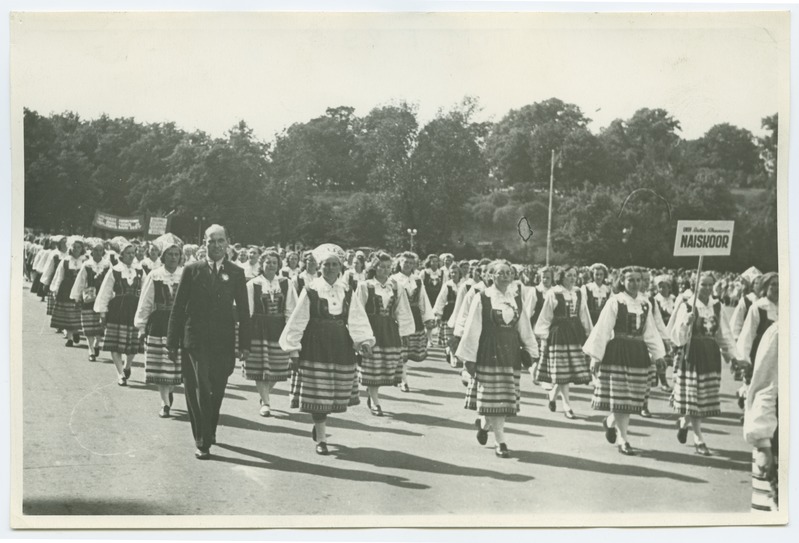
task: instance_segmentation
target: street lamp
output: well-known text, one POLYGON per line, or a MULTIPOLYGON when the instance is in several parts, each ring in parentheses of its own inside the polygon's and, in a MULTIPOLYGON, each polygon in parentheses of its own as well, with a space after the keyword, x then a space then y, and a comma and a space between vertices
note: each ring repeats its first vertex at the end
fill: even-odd
POLYGON ((414 238, 417 234, 418 233, 417 229, 413 228, 408 228, 407 231, 410 237, 410 251, 413 252, 413 248, 414 238))

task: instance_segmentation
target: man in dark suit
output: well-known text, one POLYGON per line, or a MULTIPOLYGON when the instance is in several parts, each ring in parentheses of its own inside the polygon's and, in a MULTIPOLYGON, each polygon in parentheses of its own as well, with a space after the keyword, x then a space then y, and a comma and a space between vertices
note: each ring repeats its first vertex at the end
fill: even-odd
POLYGON ((170 359, 175 360, 181 348, 182 372, 189 417, 196 446, 195 457, 202 460, 210 458, 210 446, 216 442, 216 428, 228 378, 234 372, 236 356, 246 361, 250 343, 249 311, 244 270, 225 258, 228 243, 225 228, 213 224, 205 233, 206 258, 185 266, 177 291, 169 322, 167 344, 170 359), (239 325, 236 339, 236 321, 239 325))

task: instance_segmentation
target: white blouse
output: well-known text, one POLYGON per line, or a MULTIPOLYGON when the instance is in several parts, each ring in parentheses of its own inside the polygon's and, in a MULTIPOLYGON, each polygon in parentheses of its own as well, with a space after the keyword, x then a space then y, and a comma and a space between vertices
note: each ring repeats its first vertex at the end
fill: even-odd
POLYGON ((474 278, 468 277, 460 282, 457 291, 455 305, 453 309, 453 312, 447 324, 448 327, 454 329, 462 309, 467 289, 475 284, 474 278))
POLYGON ((456 305, 457 303, 457 294, 460 287, 466 279, 462 279, 456 284, 452 279, 448 279, 444 284, 440 290, 433 308, 433 312, 436 317, 441 317, 447 304, 448 293, 450 286, 456 294, 456 305))
POLYGON ((779 343, 778 339, 779 329, 779 324, 775 322, 767 329, 762 338, 756 356, 751 383, 747 390, 743 431, 744 437, 749 444, 755 447, 767 447, 771 445, 770 441, 778 425, 777 401, 779 388, 779 371, 778 357, 779 343))
MULTIPOLYGON (((558 304, 556 294, 560 293, 567 302, 576 299, 578 290, 575 286, 569 290, 560 285, 556 285, 549 290, 544 296, 544 301, 541 312, 535 326, 535 335, 543 339, 548 339, 551 324, 554 317, 554 311, 558 304)), ((581 299, 580 306, 577 310, 577 314, 584 328, 586 335, 590 334, 593 327, 588 310, 585 297, 581 295, 581 299)))
MULTIPOLYGON (((424 288, 421 287, 418 298, 418 306, 422 317, 422 321, 426 323, 435 319, 435 317, 428 297, 424 288)), ((391 276, 391 277, 398 285, 406 290, 409 300, 413 297, 417 287, 416 281, 414 276, 407 277, 404 273, 399 272, 391 276)))
POLYGON ((462 302, 459 308, 459 313, 456 317, 453 329, 453 335, 459 337, 463 337, 465 327, 472 301, 476 294, 486 290, 487 287, 483 281, 480 281, 472 286, 472 287, 468 292, 464 292, 462 302))
POLYGON ((736 344, 738 359, 747 361, 751 363, 750 354, 760 323, 760 309, 765 309, 769 320, 777 324, 779 317, 778 306, 765 297, 758 300, 751 305, 747 314, 736 344))
POLYGON ((92 295, 96 299, 96 292, 92 294, 87 293, 85 289, 90 288, 87 283, 87 270, 91 269, 96 276, 102 273, 111 266, 110 261, 101 258, 100 262, 95 262, 93 258, 89 258, 83 263, 70 293, 70 299, 79 302, 84 301, 84 296, 85 292, 91 299, 92 295))
MULTIPOLYGON (((532 359, 539 359, 539 354, 537 344, 529 320, 525 315, 529 312, 523 307, 518 307, 515 299, 519 289, 515 284, 511 284, 503 294, 494 284, 485 290, 485 294, 491 301, 492 308, 501 311, 503 321, 508 324, 517 316, 519 316, 516 326, 523 347, 528 353, 532 359)), ((473 296, 468 312, 461 341, 455 354, 458 359, 468 362, 476 362, 483 322, 482 296, 473 296)))
POLYGON ((751 302, 750 309, 758 300, 757 296, 753 293, 748 293, 745 298, 741 298, 735 308, 731 316, 729 325, 733 340, 736 341, 738 340, 742 331, 748 312, 745 299, 746 297, 751 302))
POLYGON ((122 279, 126 281, 128 285, 132 285, 137 275, 137 270, 132 266, 127 266, 121 261, 112 267, 106 275, 102 283, 95 302, 93 310, 97 313, 106 313, 108 310, 108 304, 114 296, 114 291, 115 279, 113 271, 120 272, 122 279))
POLYGON ((583 297, 587 298, 587 291, 590 291, 593 298, 597 300, 597 305, 601 306, 604 301, 609 298, 611 291, 607 284, 598 285, 592 281, 580 287, 583 297))
POLYGON ((164 266, 155 269, 144 278, 142 289, 134 319, 134 326, 140 330, 143 336, 148 321, 155 308, 155 293, 154 282, 157 280, 162 282, 169 287, 172 292, 173 298, 181 279, 183 268, 178 266, 173 273, 169 273, 164 266))
MULTIPOLYGON (((296 307, 288 320, 279 340, 280 347, 285 351, 294 354, 301 350, 301 340, 310 319, 310 302, 308 296, 307 289, 303 289, 299 296, 296 307)), ((373 346, 376 342, 363 305, 359 296, 352 296, 350 304, 347 322, 347 327, 356 350, 365 344, 373 346)), ((342 313, 344 296, 349 287, 341 279, 332 286, 321 277, 314 280, 309 286, 317 292, 320 298, 327 300, 329 313, 334 316, 342 313)))
POLYGON ((390 302, 394 292, 394 287, 397 288, 398 301, 394 312, 394 316, 398 323, 399 327, 399 335, 402 337, 410 335, 415 332, 415 324, 407 295, 404 289, 400 288, 390 279, 381 284, 377 279, 369 279, 359 283, 355 294, 360 300, 361 304, 365 306, 367 302, 369 293, 368 288, 373 287, 376 295, 380 296, 384 307, 387 307, 390 302))
MULTIPOLYGON (((688 342, 691 332, 688 320, 691 314, 688 310, 692 302, 684 302, 677 308, 674 325, 670 333, 672 342, 675 346, 680 346, 684 345, 688 342)), ((726 337, 722 330, 721 323, 718 323, 715 339, 719 346, 725 358, 730 359, 735 358, 735 346, 730 339, 726 337)), ((697 297, 696 304, 697 318, 712 319, 716 314, 714 308, 719 302, 711 297, 710 299, 707 306, 697 297)))
MULTIPOLYGON (((272 296, 276 294, 282 293, 280 286, 280 276, 276 275, 270 280, 261 274, 247 282, 247 288, 249 303, 250 316, 254 315, 255 303, 255 285, 260 285, 262 293, 272 296)), ((286 294, 284 316, 287 320, 291 315, 297 303, 297 294, 294 286, 289 279, 284 278, 288 283, 286 294)))
POLYGON ((86 259, 85 255, 82 255, 78 258, 68 257, 68 259, 60 261, 50 286, 50 291, 57 294, 65 275, 63 263, 67 261, 69 269, 74 270, 80 270, 85 259, 86 259))
POLYGON ((653 361, 665 357, 665 348, 661 337, 656 327, 653 316, 653 309, 643 294, 633 299, 627 292, 621 292, 610 297, 608 301, 603 308, 597 321, 583 347, 583 352, 588 355, 594 360, 601 361, 604 357, 607 344, 614 336, 614 330, 618 313, 618 307, 620 303, 625 304, 629 314, 636 315, 636 326, 640 328, 643 315, 643 304, 650 306, 644 322, 642 338, 646 345, 650 356, 653 361))
POLYGON ((48 255, 43 267, 41 283, 45 285, 49 285, 54 277, 56 271, 55 256, 59 254, 59 263, 69 258, 69 254, 65 252, 62 253, 55 249, 48 255))

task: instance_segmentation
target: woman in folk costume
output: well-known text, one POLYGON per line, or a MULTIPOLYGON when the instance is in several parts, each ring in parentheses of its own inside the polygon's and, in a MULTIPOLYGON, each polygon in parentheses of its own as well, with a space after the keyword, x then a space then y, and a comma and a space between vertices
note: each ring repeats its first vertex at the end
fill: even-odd
MULTIPOLYGON (((286 264, 280 271, 280 275, 292 280, 300 273, 300 257, 297 251, 289 251, 286 255, 285 260, 286 264)), ((297 292, 301 292, 299 288, 297 292)))
POLYGON ((50 325, 54 330, 63 330, 67 347, 71 347, 80 341, 80 332, 81 327, 80 308, 76 302, 70 298, 70 293, 74 284, 79 271, 85 259, 83 238, 76 236, 70 236, 67 241, 68 251, 68 256, 60 260, 50 285, 50 291, 55 299, 50 325))
MULTIPOLYGON (((525 293, 528 298, 525 305, 530 313, 529 317, 533 331, 541 313, 546 295, 553 286, 554 282, 554 269, 546 266, 541 268, 537 272, 537 283, 533 289, 525 289, 525 293)), ((529 370, 534 385, 540 385, 536 378, 538 367, 538 361, 534 361, 529 370)), ((543 353, 541 339, 537 335, 536 337, 539 353, 543 353)), ((544 389, 551 389, 551 384, 545 382, 544 389)))
POLYGON ((592 328, 592 324, 585 299, 579 289, 574 286, 576 278, 576 269, 570 265, 559 270, 555 275, 555 285, 545 296, 543 306, 534 330, 537 337, 541 339, 542 354, 536 375, 536 381, 553 384, 552 389, 548 393, 548 407, 553 413, 556 409, 556 399, 559 393, 563 403, 565 416, 570 419, 575 418, 570 402, 570 384, 587 384, 592 381, 588 363, 582 351, 582 347, 592 328))
MULTIPOLYGON (((646 303, 650 309, 650 316, 655 320, 655 329, 658 330, 658 323, 659 315, 655 311, 651 309, 654 305, 653 298, 654 294, 651 290, 651 275, 648 269, 639 266, 637 269, 640 275, 638 295, 642 303, 646 303)), ((646 386, 644 402, 640 414, 643 418, 651 418, 652 415, 648 408, 648 401, 650 396, 651 388, 657 386, 659 381, 658 375, 661 373, 665 374, 665 357, 658 358, 660 359, 652 358, 650 361, 649 386, 646 386)), ((620 287, 620 291, 624 287, 620 287)))
POLYGON ((449 345, 451 341, 453 328, 448 325, 454 311, 457 298, 457 293, 461 285, 465 279, 461 275, 461 268, 457 263, 453 263, 450 267, 447 280, 440 291, 433 308, 433 312, 437 321, 440 323, 439 328, 439 336, 438 343, 440 347, 445 347, 446 361, 453 366, 454 362, 449 345))
POLYGON ((314 423, 312 438, 317 442, 316 449, 317 454, 328 455, 326 440, 326 419, 329 414, 345 412, 353 399, 353 385, 356 375, 355 351, 370 355, 375 341, 368 318, 359 298, 340 279, 344 251, 336 245, 324 244, 314 249, 314 259, 322 265, 322 276, 305 286, 279 340, 280 347, 291 355, 292 365, 297 365, 299 372, 299 398, 300 410, 312 415, 314 423))
MULTIPOLYGON (((490 262, 483 264, 477 264, 472 270, 470 280, 464 281, 459 290, 452 316, 450 320, 453 330, 453 336, 449 346, 452 353, 456 352, 463 335, 465 323, 468 316, 470 304, 476 293, 482 292, 492 284, 491 274, 487 267, 490 262)), ((464 385, 468 385, 468 375, 462 370, 461 377, 464 385)), ((464 364, 455 356, 456 364, 452 367, 460 367, 464 364)))
POLYGON ((132 362, 139 351, 140 343, 137 329, 134 320, 141 292, 144 276, 143 270, 134 268, 135 250, 133 244, 120 242, 119 263, 113 266, 104 279, 94 305, 94 311, 100 314, 105 326, 103 350, 110 353, 118 374, 118 386, 126 386, 131 373, 132 362), (123 365, 122 354, 127 356, 123 365))
MULTIPOLYGON (((779 315, 778 307, 779 297, 779 281, 777 272, 770 272, 761 276, 759 283, 758 299, 750 306, 736 343, 737 357, 741 363, 736 366, 736 373, 742 375, 746 385, 750 384, 753 368, 753 364, 761 338, 767 329, 774 323, 778 321, 779 315)), ((746 388, 739 392, 739 403, 743 403, 746 388)))
POLYGON ((411 334, 403 337, 404 351, 403 363, 399 369, 401 373, 400 388, 403 392, 409 392, 410 390, 407 380, 407 360, 418 362, 425 360, 427 356, 427 331, 433 327, 435 322, 433 311, 421 279, 414 274, 417 262, 417 256, 411 252, 403 252, 399 260, 399 271, 390 277, 401 287, 405 289, 408 297, 415 324, 415 331, 411 334))
POLYGON ((68 247, 68 238, 64 236, 58 236, 55 249, 48 256, 43 268, 41 283, 42 283, 42 293, 46 296, 47 304, 46 314, 51 317, 55 304, 55 295, 50 288, 52 281, 61 262, 69 258, 68 247))
POLYGON ((45 261, 49 255, 51 249, 54 245, 50 237, 45 236, 42 241, 42 245, 41 247, 34 257, 32 263, 32 276, 33 280, 30 291, 34 294, 38 295, 40 298, 44 298, 42 291, 42 286, 41 279, 45 261))
POLYGON ((182 241, 169 232, 157 238, 153 244, 157 246, 162 265, 156 268, 145 277, 133 323, 139 332, 139 336, 145 338, 145 383, 157 385, 161 401, 160 417, 165 418, 169 417, 172 404, 174 387, 182 383, 180 355, 174 362, 169 359, 167 345, 167 334, 169 318, 171 313, 175 295, 183 270, 180 264, 182 260, 182 241))
POLYGON ((145 275, 150 273, 155 269, 161 266, 162 262, 159 259, 162 251, 159 248, 154 242, 145 246, 145 254, 140 263, 145 275))
POLYGON ((686 443, 689 427, 693 430, 695 447, 698 454, 707 456, 711 455, 705 443, 701 428, 702 419, 721 414, 719 392, 721 377, 721 351, 731 359, 735 359, 735 347, 721 331, 719 322, 721 303, 711 297, 715 276, 709 272, 704 272, 699 279, 697 286, 696 307, 693 307, 693 299, 682 303, 676 311, 675 324, 671 331, 671 340, 676 347, 684 347, 683 352, 676 363, 673 389, 671 401, 674 410, 682 416, 677 420, 678 432, 677 436, 680 443, 686 443))
MULTIPOLYGON (((423 267, 420 274, 423 286, 426 293, 431 304, 437 300, 440 293, 446 280, 446 270, 441 267, 441 262, 437 254, 429 254, 423 263, 423 267)), ((431 345, 430 338, 431 329, 429 332, 428 343, 428 347, 431 345)))
POLYGON ((464 361, 470 380, 466 396, 466 409, 477 409, 480 418, 476 419, 477 439, 482 446, 486 444, 489 430, 494 433, 496 455, 506 459, 509 455, 504 435, 505 418, 518 414, 520 407, 520 374, 522 363, 521 348, 526 351, 530 359, 537 359, 539 355, 535 338, 524 308, 519 283, 512 281, 512 270, 508 261, 498 260, 490 264, 489 269, 494 280, 493 285, 476 295, 470 305, 463 336, 455 356, 464 361))
POLYGON ((605 305, 583 348, 583 352, 591 358, 591 373, 597 377, 592 400, 593 409, 611 412, 603 421, 606 439, 612 444, 620 437, 619 450, 622 454, 632 455, 636 454, 628 440, 628 426, 631 413, 640 413, 645 406, 646 392, 650 387, 651 360, 661 361, 665 355, 665 349, 652 315, 653 308, 646 298, 640 295, 641 277, 640 271, 632 266, 621 270, 620 292, 612 296, 605 305))
MULTIPOLYGON (((239 263, 244 271, 246 280, 249 281, 259 276, 262 272, 261 251, 256 247, 251 247, 246 252, 246 258, 243 263, 239 263)), ((278 258, 279 260, 279 253, 278 258)))
POLYGON ((198 251, 198 246, 194 244, 185 244, 183 247, 183 262, 184 266, 189 263, 193 262, 197 260, 196 255, 197 249, 198 251))
POLYGON ((293 276, 293 280, 296 292, 300 294, 306 285, 311 283, 320 276, 318 268, 318 264, 313 255, 313 251, 306 251, 303 260, 303 270, 293 276))
POLYGON ((70 298, 79 304, 81 328, 87 339, 89 354, 88 361, 96 361, 100 351, 100 343, 104 333, 104 328, 100 314, 93 310, 96 298, 106 274, 112 265, 105 257, 105 246, 103 240, 95 239, 86 241, 91 248, 91 256, 84 261, 78 273, 70 293, 70 298))
POLYGON ((671 392, 666 375, 667 367, 672 364, 672 357, 673 345, 671 341, 667 326, 675 310, 675 298, 671 291, 672 279, 670 275, 666 274, 661 274, 655 277, 655 285, 657 289, 657 293, 652 297, 650 301, 656 326, 663 342, 666 352, 664 359, 664 367, 658 367, 657 377, 661 385, 661 390, 665 392, 671 392))
POLYGON ((402 337, 412 334, 415 328, 414 319, 405 289, 401 288, 391 279, 392 257, 383 251, 377 253, 367 270, 368 279, 359 283, 355 295, 364 307, 376 342, 371 352, 362 354, 359 365, 359 383, 367 388, 368 396, 367 405, 373 415, 382 417, 383 413, 379 398, 379 387, 399 384, 401 379, 402 353, 402 337))
POLYGON ((356 251, 353 255, 352 266, 345 271, 343 275, 344 279, 348 284, 351 290, 355 291, 357 288, 359 283, 365 281, 367 278, 366 263, 366 254, 362 251, 356 251))
POLYGON ((608 276, 608 271, 606 265, 599 263, 594 263, 589 269, 591 276, 591 280, 584 282, 580 288, 587 305, 592 324, 595 324, 601 312, 611 293, 611 288, 605 283, 608 276))
POLYGON ((778 477, 779 449, 778 426, 778 403, 779 381, 778 346, 779 325, 775 323, 770 326, 763 335, 758 347, 751 382, 746 393, 745 416, 743 432, 745 440, 753 447, 752 460, 752 493, 751 512, 766 512, 778 510, 778 477))
POLYGON ((288 380, 290 362, 288 353, 282 350, 278 342, 288 320, 297 304, 297 295, 293 285, 289 279, 278 275, 282 263, 278 251, 268 250, 262 256, 262 273, 247 283, 251 321, 251 340, 250 353, 242 368, 244 378, 255 382, 260 398, 260 416, 269 417, 271 413, 270 393, 276 383, 288 380))

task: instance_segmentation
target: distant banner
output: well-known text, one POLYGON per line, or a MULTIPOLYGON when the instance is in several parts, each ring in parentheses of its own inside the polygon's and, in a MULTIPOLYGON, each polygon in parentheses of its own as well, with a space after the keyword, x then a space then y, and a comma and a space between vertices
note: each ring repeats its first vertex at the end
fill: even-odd
POLYGON ((734 225, 734 221, 678 221, 674 250, 674 256, 729 256, 731 252, 734 225))
POLYGON ((165 234, 167 230, 168 218, 164 217, 150 217, 149 220, 148 235, 155 236, 159 236, 165 234))
POLYGON ((102 212, 96 211, 93 223, 94 227, 119 233, 136 233, 144 230, 142 217, 138 216, 132 217, 120 217, 102 212))

